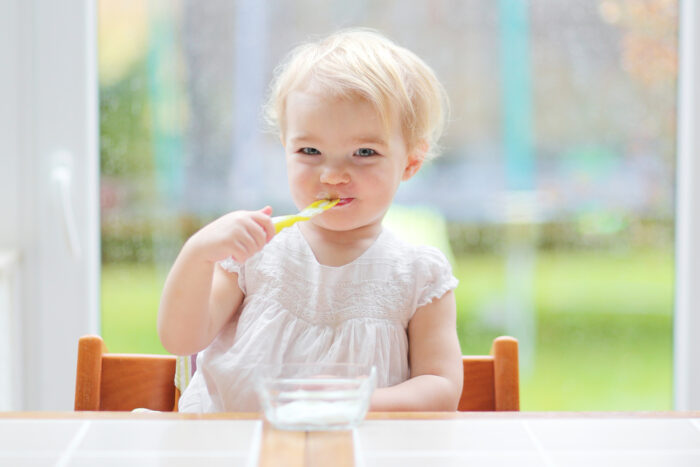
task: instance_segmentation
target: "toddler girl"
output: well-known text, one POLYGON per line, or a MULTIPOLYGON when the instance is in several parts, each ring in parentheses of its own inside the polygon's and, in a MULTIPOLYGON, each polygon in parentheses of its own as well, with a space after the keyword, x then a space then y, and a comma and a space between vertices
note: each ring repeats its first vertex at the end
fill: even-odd
POLYGON ((186 355, 198 352, 197 369, 180 400, 179 409, 184 412, 259 411, 252 378, 257 365, 275 363, 317 362, 322 363, 349 362, 376 365, 377 385, 369 410, 456 410, 462 386, 461 354, 456 331, 455 279, 444 255, 433 247, 407 245, 381 225, 400 182, 411 178, 432 154, 443 126, 446 101, 444 92, 432 70, 415 55, 371 30, 348 30, 296 48, 277 71, 266 110, 270 121, 275 124, 284 147, 291 198, 300 209, 318 199, 341 199, 340 204, 309 220, 275 233, 269 206, 256 211, 233 211, 207 225, 186 241, 167 278, 158 315, 158 333, 165 348, 173 354, 186 355))

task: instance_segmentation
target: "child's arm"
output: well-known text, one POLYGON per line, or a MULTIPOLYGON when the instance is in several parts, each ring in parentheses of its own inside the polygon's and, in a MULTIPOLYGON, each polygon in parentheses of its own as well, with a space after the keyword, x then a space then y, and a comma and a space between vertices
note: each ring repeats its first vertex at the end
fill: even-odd
POLYGON ((262 249, 275 233, 270 216, 272 210, 267 207, 259 211, 238 211, 227 214, 207 225, 187 240, 169 273, 165 283, 158 313, 158 334, 165 349, 174 354, 185 355, 196 353, 210 344, 225 324, 238 309, 243 299, 243 294, 238 285, 238 274, 224 272, 216 262, 231 255, 237 262, 243 262, 262 249))
POLYGON ((370 411, 456 411, 462 389, 463 377, 461 351, 456 331, 456 307, 454 294, 450 291, 438 299, 418 309, 409 323, 408 330, 411 379, 394 386, 375 390, 371 400, 370 411))

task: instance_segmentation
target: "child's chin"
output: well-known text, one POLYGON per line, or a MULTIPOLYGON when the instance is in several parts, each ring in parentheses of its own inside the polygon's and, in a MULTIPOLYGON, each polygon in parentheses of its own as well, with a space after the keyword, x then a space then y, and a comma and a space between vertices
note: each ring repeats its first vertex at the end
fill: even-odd
POLYGON ((327 230, 337 231, 339 232, 353 230, 359 227, 356 223, 348 221, 347 219, 322 219, 315 223, 319 226, 327 230))

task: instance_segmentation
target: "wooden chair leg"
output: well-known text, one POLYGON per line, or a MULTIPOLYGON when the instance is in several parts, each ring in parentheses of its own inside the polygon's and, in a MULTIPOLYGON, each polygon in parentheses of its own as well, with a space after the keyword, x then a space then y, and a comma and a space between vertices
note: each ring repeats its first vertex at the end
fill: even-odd
POLYGON ((506 336, 495 338, 491 352, 494 358, 494 373, 495 407, 496 411, 519 411, 519 379, 518 356, 518 343, 516 339, 506 336))
POLYGON ((100 408, 100 393, 102 362, 102 356, 106 351, 106 347, 101 337, 97 336, 84 336, 79 339, 78 354, 78 361, 76 373, 76 387, 74 405, 75 411, 98 411, 100 408))

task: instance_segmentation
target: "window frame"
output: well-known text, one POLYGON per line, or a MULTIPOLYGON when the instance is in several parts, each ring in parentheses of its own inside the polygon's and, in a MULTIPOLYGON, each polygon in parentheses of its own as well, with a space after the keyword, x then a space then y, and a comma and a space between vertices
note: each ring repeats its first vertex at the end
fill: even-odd
POLYGON ((679 410, 700 410, 700 323, 700 313, 697 307, 700 302, 700 202, 700 161, 697 157, 700 151, 700 64, 700 7, 695 0, 680 0, 679 22, 678 130, 677 143, 676 204, 676 278, 674 322, 674 409, 679 410))
POLYGON ((18 253, 16 306, 12 306, 18 332, 0 328, 0 339, 9 335, 15 340, 9 355, 10 367, 19 370, 19 375, 0 375, 19 378, 7 400, 13 400, 11 410, 73 410, 78 337, 84 334, 99 332, 99 173, 98 140, 96 4, 93 0, 71 0, 64 2, 47 2, 40 0, 9 0, 0 3, 0 70, 0 108, 0 144, 3 160, 0 181, 3 196, 0 200, 0 214, 10 222, 0 222, 0 246, 18 253))

